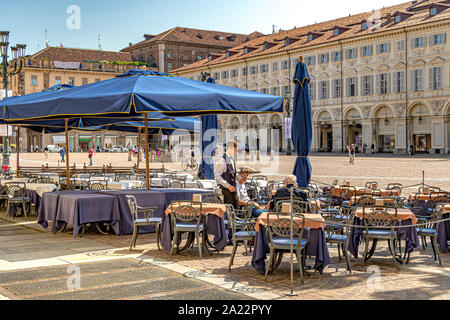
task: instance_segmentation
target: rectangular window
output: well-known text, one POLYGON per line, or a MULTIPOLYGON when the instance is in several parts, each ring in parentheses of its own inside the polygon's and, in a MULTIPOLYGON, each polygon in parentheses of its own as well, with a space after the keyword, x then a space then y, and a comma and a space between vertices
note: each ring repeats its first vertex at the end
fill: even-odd
POLYGON ((323 54, 319 56, 320 58, 320 63, 328 63, 329 61, 329 54, 323 54))
POLYGON ((434 67, 429 70, 429 88, 433 90, 440 89, 442 89, 442 67, 434 67))
POLYGON ((37 86, 37 76, 31 76, 31 86, 37 86))
POLYGON ((378 74, 377 77, 377 94, 385 94, 389 93, 390 85, 390 74, 385 73, 383 74, 378 74))
POLYGON ((353 77, 351 78, 347 78, 347 96, 349 97, 353 97, 357 95, 357 77, 353 77))
POLYGON ((310 96, 311 100, 315 100, 316 98, 316 87, 314 82, 311 82, 310 85, 310 96))
POLYGON ((315 63, 315 56, 308 56, 310 57, 306 57, 305 62, 306 65, 309 66, 314 65, 315 63))
POLYGON ((404 51, 405 49, 405 40, 399 40, 401 41, 397 41, 397 51, 404 51))
POLYGON ((424 37, 420 37, 412 39, 412 48, 415 49, 413 48, 425 47, 426 45, 426 38, 424 37))
POLYGON ((228 79, 228 71, 222 71, 222 74, 221 75, 222 79, 228 79))
POLYGON ((329 92, 328 85, 329 81, 320 81, 319 84, 319 99, 328 99, 329 92))
POLYGON ((247 75, 247 68, 245 67, 243 68, 242 69, 242 75, 245 76, 247 75))
POLYGON ((274 62, 273 64, 272 71, 274 72, 278 71, 278 62, 274 62))
POLYGON ((394 72, 394 92, 398 93, 405 92, 405 71, 394 72))
POLYGON ((74 82, 74 78, 72 77, 69 78, 69 83, 68 84, 73 86, 75 81, 74 82))
POLYGON ((431 45, 435 45, 444 44, 446 43, 446 34, 444 33, 440 33, 442 34, 437 34, 430 36, 430 41, 431 45))
POLYGON ((356 58, 356 50, 354 47, 353 49, 349 49, 346 51, 346 55, 347 59, 352 59, 356 58))
POLYGON ((422 69, 418 69, 416 70, 412 70, 411 73, 411 90, 414 91, 419 91, 423 90, 423 71, 422 69))
POLYGON ((390 43, 384 43, 377 45, 377 53, 389 53, 390 51, 390 43))
POLYGON ((216 72, 217 73, 213 73, 213 74, 215 80, 220 80, 220 73, 216 72))
POLYGON ((276 96, 280 95, 279 94, 279 87, 273 87, 269 90, 271 91, 270 94, 276 96))
POLYGON ((251 66, 250 69, 250 74, 253 75, 257 74, 258 72, 258 70, 257 66, 251 66))
POLYGON ((294 69, 299 62, 299 59, 297 58, 292 60, 292 65, 291 65, 294 69))
POLYGON ((82 85, 87 85, 88 83, 88 79, 86 78, 82 78, 82 85))
POLYGON ((288 95, 289 87, 290 86, 283 86, 282 91, 283 89, 283 93, 282 96, 286 98, 288 98, 289 94, 288 95))
POLYGON ((360 49, 362 49, 361 51, 361 55, 364 57, 372 56, 372 46, 365 46, 360 49))
POLYGON ((366 75, 361 77, 361 95, 366 96, 366 95, 370 95, 372 94, 373 82, 373 76, 369 75, 371 76, 366 75))
POLYGON ((341 81, 340 79, 337 79, 333 80, 333 98, 340 98, 342 93, 341 85, 341 81))
POLYGON ((238 76, 238 69, 235 69, 231 70, 231 77, 233 78, 238 76))
POLYGON ((55 80, 55 85, 61 85, 61 77, 56 77, 55 80))
POLYGON ((332 55, 332 61, 334 62, 341 61, 342 57, 341 52, 339 51, 335 52, 333 52, 332 55))
POLYGON ((260 66, 260 72, 262 73, 266 73, 268 70, 268 64, 264 64, 260 66))
POLYGON ((287 61, 283 61, 282 64, 282 70, 286 70, 289 69, 289 60, 285 60, 287 61))

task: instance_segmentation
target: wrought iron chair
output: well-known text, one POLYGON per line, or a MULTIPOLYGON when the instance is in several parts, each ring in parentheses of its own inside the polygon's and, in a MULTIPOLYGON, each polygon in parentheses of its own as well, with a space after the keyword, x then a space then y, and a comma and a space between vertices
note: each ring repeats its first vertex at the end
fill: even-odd
MULTIPOLYGON (((337 244, 339 261, 341 260, 341 256, 340 251, 342 250, 344 256, 346 261, 347 266, 347 270, 351 273, 351 268, 348 250, 349 234, 351 229, 350 225, 352 224, 354 219, 354 215, 356 208, 353 208, 349 211, 348 211, 346 216, 341 216, 333 214, 326 213, 322 215, 326 222, 325 232, 325 236, 327 243, 333 244, 337 244)), ((338 266, 336 264, 336 271, 338 270, 338 266)))
POLYGON ((301 218, 300 222, 297 220, 291 221, 290 214, 284 213, 269 213, 267 217, 268 220, 267 225, 267 231, 269 240, 270 256, 268 262, 268 266, 266 266, 265 275, 266 281, 270 270, 272 272, 273 272, 272 268, 275 263, 274 259, 275 257, 275 252, 280 250, 284 252, 289 251, 292 244, 295 253, 298 261, 299 270, 301 278, 301 282, 304 283, 304 278, 305 250, 308 240, 303 238, 303 234, 305 230, 305 220, 303 215, 299 214, 294 215, 295 218, 301 218), (292 243, 291 241, 291 226, 292 228, 292 243))
POLYGON ((287 198, 278 198, 275 207, 277 213, 281 213, 282 211, 282 205, 285 203, 289 203, 293 205, 292 209, 295 214, 300 214, 309 213, 313 212, 311 203, 307 201, 296 199, 295 199, 291 201, 291 198, 285 197, 287 198))
POLYGON ((90 181, 88 187, 89 190, 105 190, 107 189, 107 185, 106 183, 102 183, 98 181, 90 181))
POLYGON ((173 254, 176 246, 176 252, 179 253, 179 244, 181 241, 181 233, 185 232, 194 233, 197 242, 200 259, 202 259, 202 252, 204 247, 207 251, 206 244, 206 229, 208 221, 208 215, 205 215, 205 222, 201 222, 202 214, 202 202, 184 201, 171 202, 171 217, 174 235, 172 243, 171 254, 173 254), (200 238, 202 239, 202 243, 200 242, 200 238))
POLYGON ((400 196, 402 191, 402 184, 398 183, 389 183, 386 188, 387 192, 388 190, 388 195, 390 196, 393 194, 390 192, 394 191, 396 191, 398 192, 398 196, 400 196))
POLYGON ((377 189, 378 187, 378 182, 374 181, 368 181, 370 182, 366 182, 365 187, 365 188, 370 189, 377 189))
POLYGON ((40 176, 38 179, 38 183, 40 183, 53 184, 53 180, 48 176, 40 176))
POLYGON ((370 240, 378 239, 387 240, 389 245, 389 249, 393 257, 394 263, 398 263, 395 254, 395 244, 394 242, 397 238, 397 232, 395 228, 397 221, 397 208, 391 208, 392 213, 388 212, 386 208, 370 207, 363 207, 363 217, 362 222, 363 234, 365 245, 364 253, 362 257, 362 263, 363 269, 365 261, 371 256, 368 255, 369 249, 369 244, 370 240))
POLYGON ((248 216, 248 211, 236 210, 231 210, 229 218, 232 230, 232 241, 233 245, 232 256, 231 254, 228 270, 230 271, 233 264, 234 259, 239 243, 243 243, 248 256, 247 247, 247 243, 253 243, 256 236, 256 232, 254 229, 257 219, 248 216))
MULTIPOLYGON (((26 219, 31 210, 31 198, 26 196, 26 184, 22 182, 8 182, 5 183, 7 198, 7 209, 5 219, 9 214, 11 206, 16 207, 16 211, 21 205, 21 207, 26 219)), ((15 216, 13 213, 13 219, 15 216)))
POLYGON ((382 197, 382 191, 379 189, 371 189, 371 192, 372 196, 377 197, 382 197))
POLYGON ((154 213, 158 208, 154 206, 146 207, 141 207, 137 205, 136 198, 132 195, 126 195, 127 200, 130 211, 133 221, 133 236, 130 247, 130 252, 136 245, 137 237, 139 233, 139 228, 143 226, 156 226, 157 245, 159 251, 160 250, 161 232, 162 217, 155 217, 154 213))
POLYGON ((424 250, 425 249, 424 242, 425 237, 429 237, 432 247, 434 255, 434 260, 438 260, 441 266, 441 261, 438 244, 437 243, 438 228, 440 223, 441 218, 444 212, 443 207, 444 209, 445 203, 441 203, 436 206, 434 211, 430 215, 425 217, 421 219, 420 223, 426 223, 425 226, 416 227, 419 237, 422 237, 424 250))
POLYGON ((202 202, 205 203, 210 203, 223 204, 223 203, 219 196, 215 193, 209 193, 207 194, 202 194, 202 202))
POLYGON ((115 176, 115 181, 120 182, 118 181, 125 180, 132 180, 130 179, 131 173, 126 173, 122 172, 120 173, 116 173, 115 176))
POLYGON ((185 188, 185 181, 181 180, 175 180, 175 179, 170 181, 170 188, 183 189, 185 188))
POLYGON ((7 190, 6 186, 4 186, 0 185, 0 207, 5 207, 7 203, 8 199, 7 190))
POLYGON ((353 199, 353 203, 356 203, 357 201, 357 195, 356 188, 353 186, 351 186, 343 185, 339 187, 340 191, 340 196, 342 200, 341 206, 349 207, 350 198, 351 199, 353 199))

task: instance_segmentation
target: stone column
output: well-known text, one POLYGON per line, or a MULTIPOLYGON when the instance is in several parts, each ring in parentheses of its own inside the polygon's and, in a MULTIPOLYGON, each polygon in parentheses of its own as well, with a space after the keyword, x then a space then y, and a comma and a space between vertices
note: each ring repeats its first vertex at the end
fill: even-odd
POLYGON ((361 121, 362 125, 362 134, 363 144, 365 143, 367 146, 366 152, 367 154, 371 153, 371 148, 370 148, 373 141, 373 124, 371 120, 363 120, 361 121))
POLYGON ((395 146, 394 153, 397 154, 407 154, 408 152, 408 147, 406 144, 406 139, 405 134, 406 136, 405 120, 403 119, 395 119, 395 146))
MULTIPOLYGON (((77 131, 75 131, 73 137, 74 135, 74 150, 75 152, 79 152, 81 151, 79 141, 79 132, 77 131)), ((68 143, 68 146, 70 146, 70 142, 66 142, 68 143)))
POLYGON ((431 147, 430 154, 435 154, 437 149, 439 149, 441 154, 445 153, 444 134, 445 130, 444 129, 444 117, 440 116, 441 117, 433 117, 431 120, 431 142, 432 146, 431 147))
MULTIPOLYGON (((333 152, 335 152, 340 153, 341 151, 342 146, 341 133, 341 121, 335 121, 332 123, 333 139, 333 152)), ((344 143, 345 145, 345 141, 344 139, 344 143)))
POLYGON ((165 45, 163 44, 159 44, 158 48, 159 58, 159 62, 158 69, 159 67, 159 72, 165 72, 165 61, 164 63, 165 57, 165 45))
POLYGON ((313 124, 313 128, 312 147, 312 152, 316 152, 320 151, 320 137, 321 133, 320 126, 319 124, 313 124))

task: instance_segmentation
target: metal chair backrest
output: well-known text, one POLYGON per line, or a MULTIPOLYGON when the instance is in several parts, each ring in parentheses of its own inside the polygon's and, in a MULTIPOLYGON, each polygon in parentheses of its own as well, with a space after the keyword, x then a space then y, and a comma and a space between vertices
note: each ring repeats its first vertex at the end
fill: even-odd
POLYGON ((291 226, 292 228, 292 237, 301 240, 305 229, 305 220, 303 215, 296 214, 293 218, 301 218, 301 220, 291 220, 290 213, 268 213, 267 218, 267 223, 270 242, 272 246, 274 238, 291 238, 291 226))
POLYGON ((129 173, 116 173, 115 176, 115 181, 120 182, 118 181, 125 180, 130 180, 130 178, 131 174, 129 173))
POLYGON ((7 197, 10 199, 13 198, 24 198, 25 196, 26 188, 26 184, 22 182, 9 182, 5 183, 7 197))
POLYGON ((359 196, 358 203, 358 207, 374 206, 375 204, 375 199, 370 195, 364 195, 360 197, 359 196))
POLYGON ((398 192, 398 196, 400 196, 402 191, 402 184, 398 183, 389 183, 386 188, 387 192, 388 191, 388 195, 392 195, 391 194, 389 191, 396 191, 398 192))
POLYGON ((52 179, 48 176, 41 176, 40 178, 39 176, 38 182, 41 183, 46 183, 50 184, 53 183, 52 179))
POLYGON ((203 194, 202 197, 202 202, 205 203, 212 203, 221 204, 223 203, 218 194, 214 193, 210 193, 206 194, 203 194))
POLYGON ((344 200, 350 200, 353 196, 355 203, 356 201, 356 195, 357 197, 356 188, 353 186, 342 185, 339 187, 340 193, 340 197, 344 200))
MULTIPOLYGON (((363 224, 365 225, 366 229, 380 227, 387 227, 391 226, 393 233, 393 228, 397 222, 397 208, 390 208, 389 210, 392 212, 388 212, 388 209, 389 208, 371 207, 364 207, 363 216, 363 224)), ((383 230, 389 230, 388 228, 383 230)))
POLYGON ((171 180, 169 186, 170 184, 170 188, 183 189, 185 187, 185 183, 181 180, 171 180))
POLYGON ((186 201, 176 201, 171 203, 171 212, 172 216, 175 221, 188 222, 196 222, 198 228, 202 214, 202 202, 186 201))
POLYGON ((430 207, 434 209, 438 203, 446 203, 450 202, 450 193, 440 191, 442 192, 431 192, 430 195, 429 203, 430 207))
POLYGON ((127 201, 130 211, 130 213, 134 221, 138 219, 137 212, 137 207, 138 209, 136 198, 132 195, 126 195, 127 201))
POLYGON ((276 202, 275 209, 277 213, 281 213, 282 209, 283 203, 289 203, 292 205, 292 209, 295 215, 296 214, 302 214, 310 212, 312 212, 311 205, 308 201, 305 201, 301 199, 296 199, 290 200, 292 199, 287 197, 285 198, 278 198, 276 202))
POLYGON ((91 190, 105 190, 107 189, 107 185, 103 183, 101 183, 97 181, 93 182, 90 182, 88 188, 91 190))
POLYGON ((379 189, 373 189, 372 188, 371 193, 374 197, 381 197, 382 195, 382 191, 379 189))
POLYGON ((365 187, 366 188, 370 189, 374 189, 378 188, 378 182, 374 181, 368 181, 370 182, 366 182, 365 187))

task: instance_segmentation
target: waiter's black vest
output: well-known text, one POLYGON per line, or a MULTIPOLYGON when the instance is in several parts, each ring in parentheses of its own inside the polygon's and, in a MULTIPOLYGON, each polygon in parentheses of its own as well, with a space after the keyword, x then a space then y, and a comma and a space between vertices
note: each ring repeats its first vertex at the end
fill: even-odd
POLYGON ((232 186, 236 188, 236 174, 233 170, 231 163, 227 163, 227 158, 225 154, 224 153, 223 157, 225 161, 227 169, 222 175, 223 179, 232 186))

